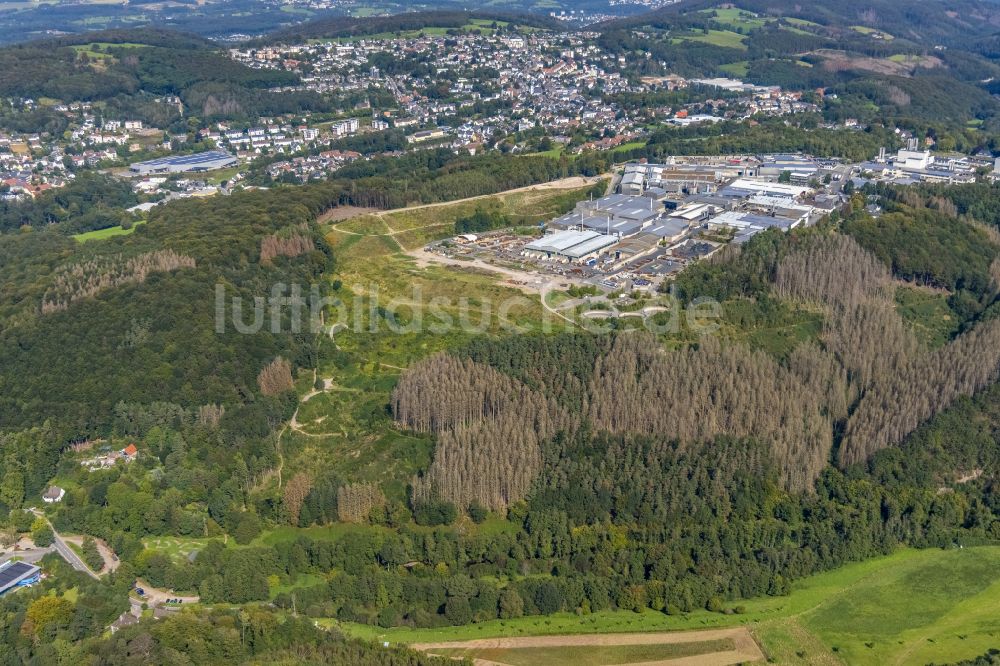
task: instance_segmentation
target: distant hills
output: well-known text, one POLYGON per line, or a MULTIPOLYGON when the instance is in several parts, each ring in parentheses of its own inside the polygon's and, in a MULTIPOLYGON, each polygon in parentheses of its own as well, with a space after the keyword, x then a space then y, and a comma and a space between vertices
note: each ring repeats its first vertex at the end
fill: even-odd
POLYGON ((258 37, 271 33, 281 33, 297 25, 318 21, 317 25, 338 28, 344 24, 352 25, 357 17, 383 17, 410 13, 459 11, 518 12, 546 16, 551 12, 595 12, 599 14, 626 15, 642 11, 642 6, 635 4, 613 5, 607 0, 438 0, 433 2, 420 0, 364 0, 327 9, 318 9, 279 0, 211 0, 162 3, 139 0, 55 0, 42 3, 0 3, 0 44, 22 42, 53 35, 82 33, 88 30, 126 28, 149 26, 193 33, 216 39, 235 40, 258 37))
POLYGON ((881 31, 929 48, 938 45, 967 47, 972 39, 989 38, 1000 31, 1000 3, 983 0, 916 0, 905 2, 894 0, 838 0, 834 2, 800 2, 796 0, 741 0, 732 4, 715 0, 685 0, 652 12, 599 24, 601 30, 632 29, 645 26, 666 27, 697 18, 699 12, 721 8, 737 8, 766 17, 791 19, 818 24, 832 37, 868 29, 881 31))
POLYGON ((922 0, 904 3, 887 0, 803 3, 792 0, 741 0, 733 4, 707 0, 689 0, 642 15, 601 23, 592 27, 600 33, 599 43, 611 52, 647 56, 635 59, 638 74, 676 73, 687 76, 730 76, 761 85, 779 85, 787 89, 809 91, 822 90, 836 101, 827 107, 830 119, 856 118, 860 120, 912 124, 925 122, 994 125, 1000 106, 994 96, 1000 74, 1000 4, 981 0, 922 0))
POLYGON ((316 38, 342 38, 421 30, 432 27, 458 30, 469 26, 472 20, 494 21, 544 29, 557 29, 561 27, 559 21, 547 16, 509 11, 475 11, 452 10, 412 12, 389 16, 363 18, 333 17, 319 19, 302 23, 269 34, 258 40, 264 42, 293 42, 316 38))

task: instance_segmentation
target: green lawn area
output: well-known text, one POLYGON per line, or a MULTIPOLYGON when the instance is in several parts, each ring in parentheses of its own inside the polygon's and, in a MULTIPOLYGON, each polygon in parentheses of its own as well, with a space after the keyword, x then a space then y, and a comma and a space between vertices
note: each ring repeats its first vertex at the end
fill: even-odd
POLYGON ((743 614, 730 615, 700 611, 671 617, 651 610, 642 613, 605 611, 583 616, 567 613, 434 629, 384 628, 325 620, 321 623, 367 639, 397 643, 433 642, 498 637, 593 633, 688 630, 748 624, 773 662, 784 664, 842 663, 874 666, 943 663, 974 657, 1000 645, 1000 545, 959 549, 901 549, 892 555, 852 564, 796 582, 789 596, 756 598, 727 604, 744 606, 743 614))
POLYGON ((810 21, 804 19, 789 17, 784 17, 783 20, 788 23, 796 26, 805 27, 822 27, 820 24, 810 21))
POLYGON ((642 139, 637 141, 633 141, 621 144, 621 145, 611 149, 609 153, 624 152, 629 151, 645 147, 648 143, 642 139))
POLYGON ((567 646, 536 648, 475 648, 433 649, 434 654, 459 658, 481 659, 516 666, 602 666, 606 664, 637 664, 707 654, 734 649, 731 640, 715 640, 684 643, 651 645, 567 646))
POLYGON ((553 158, 557 158, 561 156, 565 149, 565 145, 561 144, 557 144, 556 146, 548 150, 539 152, 531 153, 531 155, 537 156, 541 156, 553 158))
POLYGON ((892 40, 894 37, 886 32, 877 30, 866 26, 855 25, 850 28, 859 34, 870 35, 880 31, 886 40, 892 40))
POLYGON ((831 648, 835 647, 846 662, 853 664, 912 664, 941 663, 974 656, 1000 645, 1000 547, 940 551, 924 551, 857 583, 853 588, 831 598, 802 617, 802 624, 831 648))
POLYGON ((144 223, 144 221, 136 221, 130 228, 125 229, 119 225, 98 230, 91 231, 73 235, 74 239, 79 242, 84 242, 96 240, 102 240, 117 236, 128 235, 134 232, 137 226, 144 223))
POLYGON ((239 166, 237 166, 227 168, 208 171, 199 176, 210 184, 218 185, 231 179, 243 169, 239 166))

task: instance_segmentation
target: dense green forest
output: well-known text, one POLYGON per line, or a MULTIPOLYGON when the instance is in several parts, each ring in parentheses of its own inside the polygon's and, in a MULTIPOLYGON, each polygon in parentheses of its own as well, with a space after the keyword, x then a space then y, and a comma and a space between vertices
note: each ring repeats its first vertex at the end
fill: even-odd
POLYGON ((75 233, 118 225, 132 217, 123 210, 139 203, 128 182, 114 177, 88 172, 84 172, 64 187, 43 192, 37 198, 0 202, 0 233, 16 231, 22 227, 40 227, 59 223, 66 232, 75 233))
MULTIPOLYGON (((352 530, 350 538, 332 541, 301 535, 269 545, 254 541, 264 521, 306 526, 334 522, 356 504, 357 485, 332 477, 319 477, 299 496, 291 481, 278 505, 242 492, 253 480, 240 465, 220 487, 189 464, 212 452, 199 450, 202 425, 165 414, 127 417, 123 430, 138 417, 155 424, 141 440, 156 454, 127 468, 110 471, 89 490, 73 491, 57 515, 57 526, 106 535, 144 579, 155 585, 199 592, 204 600, 240 603, 268 598, 268 576, 290 581, 304 574, 331 574, 326 581, 278 595, 276 605, 318 617, 391 625, 438 626, 579 608, 583 610, 651 608, 678 614, 700 607, 736 607, 741 597, 783 593, 794 578, 887 551, 901 543, 924 547, 977 542, 1000 537, 995 490, 990 479, 958 480, 966 470, 996 469, 1000 448, 996 436, 996 387, 974 398, 961 398, 894 448, 882 451, 863 464, 823 469, 811 490, 787 492, 776 450, 757 439, 717 437, 695 445, 656 435, 600 433, 585 427, 541 441, 531 489, 506 510, 515 531, 481 533, 439 524, 456 519, 455 506, 431 494, 409 507, 395 501, 367 503, 363 515, 374 528, 352 530), (207 502, 210 511, 244 548, 213 540, 190 562, 143 550, 136 537, 147 534, 205 534, 202 521, 184 508, 207 502), (170 471, 152 494, 139 486, 150 470, 164 464, 170 471), (287 510, 296 495, 301 501, 297 517, 287 510), (256 507, 249 514, 240 508, 244 498, 256 507)), ((555 408, 573 412, 589 401, 583 384, 602 357, 630 340, 572 335, 477 341, 456 354, 489 369, 482 377, 558 396, 555 408)), ((487 480, 472 463, 456 476, 478 493, 487 480)), ((479 521, 490 508, 475 500, 460 509, 479 521)))
POLYGON ((247 664, 276 663, 317 664, 345 663, 375 666, 442 666, 453 661, 430 657, 399 648, 389 649, 346 638, 334 631, 323 631, 306 618, 283 615, 265 606, 253 606, 240 613, 229 610, 189 610, 175 612, 160 621, 148 618, 112 634, 105 629, 130 607, 126 596, 134 581, 129 565, 101 583, 71 569, 54 554, 41 562, 50 576, 39 585, 4 596, 0 603, 0 614, 4 619, 0 633, 0 662, 7 664, 42 663, 81 663, 115 665, 150 664, 247 664))

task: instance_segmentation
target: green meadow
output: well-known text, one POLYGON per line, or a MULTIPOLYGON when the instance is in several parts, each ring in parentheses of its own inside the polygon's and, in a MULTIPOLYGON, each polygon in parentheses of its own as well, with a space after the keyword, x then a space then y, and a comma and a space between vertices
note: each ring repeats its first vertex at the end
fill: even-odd
POLYGON ((130 227, 126 229, 119 225, 102 229, 91 231, 73 235, 74 239, 81 243, 94 240, 102 240, 118 236, 128 235, 134 232, 137 226, 144 223, 144 221, 137 221, 130 227))

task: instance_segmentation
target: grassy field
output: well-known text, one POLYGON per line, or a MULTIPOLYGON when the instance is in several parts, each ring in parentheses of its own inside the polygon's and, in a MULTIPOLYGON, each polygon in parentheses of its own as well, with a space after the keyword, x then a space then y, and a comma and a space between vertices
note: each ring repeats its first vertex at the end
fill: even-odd
POLYGON ((431 241, 454 235, 454 225, 457 220, 472 214, 478 209, 506 214, 514 225, 531 225, 551 219, 570 209, 578 201, 585 198, 591 186, 570 189, 544 189, 524 190, 443 205, 431 205, 362 216, 339 223, 336 228, 342 231, 372 235, 389 236, 395 243, 395 249, 414 249, 431 241))
POLYGON ((74 239, 80 243, 94 240, 102 240, 117 236, 128 235, 134 232, 137 226, 144 223, 142 220, 134 223, 130 228, 124 230, 120 225, 73 235, 74 239))
POLYGON ((672 617, 656 612, 602 612, 580 616, 568 612, 546 617, 528 617, 437 629, 384 628, 328 621, 353 635, 396 643, 433 642, 497 637, 692 630, 748 624, 767 654, 777 664, 852 664, 876 666, 939 663, 973 657, 1000 645, 1000 545, 960 549, 901 550, 889 556, 852 564, 796 582, 789 596, 757 598, 738 602, 745 610, 736 616, 700 611, 672 617))
POLYGON ((670 40, 673 44, 682 41, 691 41, 702 42, 717 46, 741 50, 747 50, 747 46, 744 42, 745 36, 728 30, 708 30, 707 33, 696 32, 694 33, 682 34, 670 40))
POLYGON ((796 26, 805 27, 810 27, 815 28, 822 27, 820 24, 810 21, 804 19, 788 17, 784 17, 784 21, 788 23, 796 26))
POLYGON ((643 140, 639 140, 635 141, 627 142, 613 148, 609 152, 613 154, 619 152, 625 152, 645 147, 648 143, 643 140))
MULTIPOLYGON (((879 31, 873 28, 865 26, 856 25, 851 27, 851 29, 861 34, 868 35, 874 34, 879 31)), ((887 33, 882 32, 883 38, 887 40, 892 40, 893 36, 887 33)))
POLYGON ((753 13, 733 7, 728 8, 720 8, 709 10, 704 10, 702 13, 715 15, 713 20, 732 29, 738 28, 757 29, 762 27, 775 19, 765 19, 760 17, 753 13))
POLYGON ((820 311, 803 306, 786 305, 776 308, 765 317, 755 301, 744 299, 734 299, 722 303, 722 333, 726 338, 742 341, 754 348, 764 350, 776 357, 786 357, 799 343, 817 339, 822 331, 823 316, 820 311))
POLYGON ((719 68, 728 74, 740 78, 746 76, 749 70, 749 61, 739 61, 737 62, 729 63, 719 66, 719 68))

